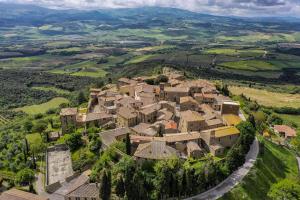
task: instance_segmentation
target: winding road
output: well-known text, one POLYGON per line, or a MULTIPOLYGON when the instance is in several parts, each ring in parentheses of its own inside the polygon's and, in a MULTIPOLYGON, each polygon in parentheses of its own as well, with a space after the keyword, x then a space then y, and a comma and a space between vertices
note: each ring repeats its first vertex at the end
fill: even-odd
POLYGON ((237 170, 231 174, 231 175, 218 185, 211 189, 205 192, 186 199, 187 200, 213 200, 217 199, 221 197, 232 189, 238 184, 240 183, 242 179, 246 176, 252 167, 253 167, 259 152, 259 143, 257 139, 258 138, 256 138, 251 146, 250 150, 246 156, 246 160, 243 166, 242 166, 237 170))

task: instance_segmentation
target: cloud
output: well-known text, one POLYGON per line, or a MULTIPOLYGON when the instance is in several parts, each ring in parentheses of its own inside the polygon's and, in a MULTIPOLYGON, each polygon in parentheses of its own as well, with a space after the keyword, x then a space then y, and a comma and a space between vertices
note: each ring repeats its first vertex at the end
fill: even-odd
POLYGON ((192 11, 201 12, 219 15, 255 16, 300 16, 300 0, 0 0, 0 2, 19 3, 31 4, 58 9, 64 9, 68 8, 77 9, 96 9, 119 8, 131 8, 147 6, 156 6, 180 8, 192 11))

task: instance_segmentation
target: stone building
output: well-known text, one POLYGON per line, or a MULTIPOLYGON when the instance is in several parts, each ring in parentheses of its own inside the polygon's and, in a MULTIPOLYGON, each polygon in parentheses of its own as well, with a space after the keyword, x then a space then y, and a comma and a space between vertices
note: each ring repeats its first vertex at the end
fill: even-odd
POLYGON ((189 95, 189 88, 184 87, 180 88, 182 87, 165 87, 164 90, 164 100, 169 101, 175 102, 179 104, 180 102, 180 97, 184 97, 189 95))
POLYGON ((206 148, 206 150, 213 154, 214 156, 218 156, 223 154, 225 149, 230 147, 234 145, 238 139, 240 133, 238 129, 236 127, 232 126, 224 126, 226 127, 222 127, 205 131, 201 132, 201 136, 203 143, 202 145, 206 148))
POLYGON ((117 126, 120 127, 132 127, 138 124, 138 115, 136 111, 132 108, 128 107, 120 107, 117 113, 117 126))
POLYGON ((60 119, 61 123, 62 131, 63 134, 67 133, 75 128, 76 128, 76 123, 77 113, 77 108, 63 108, 60 113, 60 119))
POLYGON ((180 116, 179 129, 181 132, 187 132, 200 131, 204 129, 206 125, 205 123, 205 119, 198 113, 194 111, 189 110, 187 111, 180 112, 180 116))

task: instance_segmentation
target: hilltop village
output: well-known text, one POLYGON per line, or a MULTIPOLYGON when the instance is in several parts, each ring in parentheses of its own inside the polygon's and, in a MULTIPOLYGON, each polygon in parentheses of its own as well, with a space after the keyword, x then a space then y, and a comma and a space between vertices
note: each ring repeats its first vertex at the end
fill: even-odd
POLYGON ((241 113, 239 103, 233 101, 228 97, 222 95, 216 88, 214 84, 206 80, 187 80, 183 74, 177 73, 165 72, 164 75, 153 77, 120 78, 116 84, 107 85, 101 89, 90 89, 90 98, 86 112, 81 112, 75 108, 65 108, 61 110, 60 115, 62 127, 62 133, 67 133, 70 128, 79 127, 101 126, 107 129, 99 134, 102 140, 102 148, 105 149, 117 141, 124 140, 129 133, 130 136, 132 156, 137 160, 155 160, 166 159, 174 157, 185 158, 191 157, 196 158, 200 158, 205 154, 209 153, 215 156, 220 156, 224 154, 225 150, 235 144, 239 136, 239 131, 235 126, 241 122, 244 117, 241 113))

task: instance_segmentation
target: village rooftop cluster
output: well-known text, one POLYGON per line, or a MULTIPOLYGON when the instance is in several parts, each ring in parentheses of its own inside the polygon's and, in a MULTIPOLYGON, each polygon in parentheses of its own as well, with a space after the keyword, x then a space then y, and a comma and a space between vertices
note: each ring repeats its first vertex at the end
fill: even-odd
POLYGON ((60 113, 63 133, 67 133, 71 127, 80 127, 101 126, 108 130, 99 133, 103 143, 102 147, 105 149, 117 141, 123 141, 128 133, 130 137, 133 155, 136 160, 155 160, 166 159, 174 157, 185 158, 191 157, 195 158, 199 158, 208 153, 217 156, 223 155, 226 148, 230 148, 237 140, 239 136, 239 130, 235 127, 244 117, 240 111, 240 106, 238 102, 234 102, 230 98, 223 95, 217 90, 214 84, 206 80, 187 80, 183 74, 177 73, 165 72, 164 75, 153 77, 121 78, 118 80, 116 85, 108 85, 101 89, 90 89, 90 98, 86 112, 82 112, 76 108, 63 108, 60 113))

